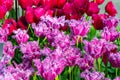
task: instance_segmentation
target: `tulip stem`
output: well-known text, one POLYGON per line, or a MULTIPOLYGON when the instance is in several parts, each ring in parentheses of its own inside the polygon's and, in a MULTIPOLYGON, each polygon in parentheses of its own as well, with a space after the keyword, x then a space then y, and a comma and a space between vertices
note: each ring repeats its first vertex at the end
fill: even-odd
POLYGON ((45 42, 47 38, 45 37, 43 40, 43 42, 45 42))
POLYGON ((78 48, 79 42, 78 43, 78 39, 77 37, 76 44, 77 49, 78 48))
POLYGON ((72 80, 74 80, 74 73, 73 69, 74 71, 74 67, 73 65, 71 73, 72 75, 72 80))
POLYGON ((118 75, 118 68, 116 68, 116 78, 118 75))
POLYGON ((98 68, 100 72, 101 70, 101 61, 99 57, 97 61, 98 61, 98 68))
POLYGON ((96 58, 94 61, 94 68, 96 71, 97 66, 96 65, 96 58))
POLYGON ((30 29, 31 32, 33 37, 34 37, 34 33, 32 29, 30 23, 28 26, 28 31, 30 29))
POLYGON ((58 75, 55 79, 55 80, 59 80, 59 76, 58 75))
POLYGON ((57 16, 57 10, 58 12, 57 8, 55 11, 55 15, 53 16, 57 16))
POLYGON ((108 73, 107 64, 105 67, 105 71, 106 77, 108 77, 108 73))
POLYGON ((69 80, 72 80, 71 73, 71 67, 69 67, 69 80))
POLYGON ((86 20, 89 21, 90 19, 89 15, 88 17, 87 15, 86 20))
POLYGON ((33 80, 36 80, 37 78, 36 73, 34 73, 33 80))
POLYGON ((40 42, 40 38, 38 36, 38 41, 37 39, 38 43, 40 42))

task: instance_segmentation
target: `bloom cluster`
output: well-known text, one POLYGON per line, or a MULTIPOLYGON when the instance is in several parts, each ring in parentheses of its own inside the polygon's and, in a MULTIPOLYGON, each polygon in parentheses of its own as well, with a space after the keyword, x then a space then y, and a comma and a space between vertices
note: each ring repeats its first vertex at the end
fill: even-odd
MULTIPOLYGON (((86 80, 109 80, 113 79, 116 80, 120 80, 120 76, 119 72, 120 64, 120 37, 119 26, 120 20, 114 16, 118 13, 117 12, 115 7, 111 1, 108 2, 105 8, 106 13, 102 14, 99 14, 100 9, 99 7, 105 0, 94 0, 92 1, 86 0, 33 0, 18 0, 18 4, 20 5, 23 10, 24 15, 20 16, 19 21, 16 17, 16 22, 13 18, 5 19, 0 30, 0 43, 4 43, 2 57, 0 61, 0 80, 42 80, 38 78, 42 78, 45 80, 77 80, 78 78, 86 80)), ((13 3, 9 4, 11 0, 3 0, 5 1, 0 0, 0 7, 6 6, 6 10, 10 10, 13 3)))
POLYGON ((6 16, 7 11, 10 11, 12 8, 13 4, 13 0, 0 0, 0 19, 4 18, 5 14, 6 16))
MULTIPOLYGON (((83 70, 90 70, 94 68, 94 61, 102 56, 105 57, 107 57, 113 67, 119 67, 119 63, 118 65, 119 59, 119 53, 117 53, 117 46, 112 42, 108 42, 112 40, 102 39, 94 38, 93 40, 89 41, 83 39, 83 40, 81 43, 83 42, 85 46, 84 45, 84 50, 85 52, 83 56, 83 53, 79 48, 75 47, 77 41, 73 41, 73 38, 75 38, 70 36, 76 36, 87 37, 87 33, 89 32, 90 28, 90 22, 85 20, 86 19, 82 18, 79 20, 65 20, 65 18, 63 17, 57 18, 53 18, 50 16, 43 16, 42 15, 41 20, 37 25, 34 22, 32 25, 34 31, 36 36, 38 37, 38 41, 28 41, 29 39, 29 35, 28 35, 26 30, 23 30, 19 29, 16 31, 14 31, 15 35, 14 33, 13 37, 16 41, 18 44, 18 46, 13 46, 11 42, 7 42, 4 48, 4 55, 1 61, 7 64, 8 64, 13 57, 14 57, 14 53, 16 48, 19 48, 20 50, 23 54, 22 59, 23 59, 23 63, 19 64, 18 67, 19 67, 26 70, 30 69, 31 70, 29 74, 32 75, 32 74, 34 71, 34 67, 32 67, 32 62, 34 62, 34 65, 37 69, 37 74, 43 77, 44 79, 49 80, 53 80, 55 79, 57 75, 61 74, 66 66, 73 66, 77 65, 83 70), (62 24, 63 26, 67 23, 70 27, 71 25, 70 30, 71 34, 65 34, 65 32, 59 30, 62 24), (42 49, 40 48, 39 43, 39 38, 45 38, 48 42, 48 44, 42 49), (53 50, 48 46, 54 47, 54 49, 53 50), (45 56, 45 59, 41 60, 42 57, 45 56), (76 28, 79 27, 81 28, 76 28)), ((89 74, 89 72, 86 72, 86 74, 84 73, 81 74, 84 79, 85 78, 87 80, 92 80, 90 79, 85 77, 87 73, 88 74, 92 77, 91 75, 99 75, 99 74, 103 75, 103 77, 101 77, 98 80, 104 79, 104 74, 95 72, 89 74), (82 75, 83 74, 85 74, 85 76, 82 75)), ((104 58, 103 60, 104 64, 106 60, 104 58)), ((18 71, 16 71, 16 67, 15 70, 16 72, 20 73, 18 69, 18 71)), ((119 34, 116 30, 115 34, 119 34)), ((14 73, 10 74, 14 77, 14 73)), ((24 76, 28 78, 31 76, 26 76, 24 76)), ((119 37, 115 37, 115 41, 117 38, 119 37)), ((96 77, 93 77, 93 79, 95 78, 96 80, 96 77)), ((113 36, 110 37, 113 38, 113 36)), ((110 36, 105 36, 108 37, 110 36)))

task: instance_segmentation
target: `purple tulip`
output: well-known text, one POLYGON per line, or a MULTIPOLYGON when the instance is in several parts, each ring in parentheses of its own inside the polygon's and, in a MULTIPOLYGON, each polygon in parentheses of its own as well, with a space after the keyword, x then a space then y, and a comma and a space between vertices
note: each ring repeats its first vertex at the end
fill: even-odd
POLYGON ((83 58, 80 58, 76 60, 76 64, 80 67, 80 69, 84 70, 88 69, 92 69, 94 66, 94 58, 93 57, 89 55, 85 55, 83 58))
POLYGON ((75 35, 84 36, 82 37, 86 36, 87 32, 88 33, 90 29, 90 24, 91 22, 90 21, 86 21, 86 19, 84 18, 79 19, 81 20, 70 20, 69 24, 70 26, 71 31, 71 35, 73 35, 73 36, 75 35))
POLYGON ((110 17, 108 18, 103 20, 104 24, 104 26, 107 26, 109 28, 115 27, 116 28, 119 22, 119 21, 120 20, 115 17, 110 17))
POLYGON ((37 58, 39 58, 41 54, 40 53, 40 49, 39 45, 37 41, 30 41, 32 42, 28 42, 25 44, 20 44, 20 51, 24 54, 23 57, 26 58, 32 59, 36 57, 37 58))
POLYGON ((120 77, 117 77, 113 80, 120 80, 120 77))
POLYGON ((0 43, 6 42, 8 37, 9 30, 8 29, 4 29, 0 28, 0 43))
POLYGON ((108 59, 112 66, 116 68, 120 68, 120 52, 116 53, 110 53, 110 54, 108 59))
POLYGON ((34 60, 35 66, 36 66, 38 71, 37 70, 38 75, 39 75, 43 76, 45 80, 54 80, 56 76, 60 74, 64 69, 66 65, 66 60, 64 58, 57 56, 59 55, 55 56, 52 54, 48 57, 47 57, 42 61, 38 60, 40 59, 36 59, 34 60))
POLYGON ((29 35, 28 35, 26 30, 17 29, 19 30, 15 31, 14 30, 15 36, 13 36, 19 44, 24 43, 26 43, 29 39, 29 35))
POLYGON ((104 80, 105 79, 104 74, 104 73, 97 72, 95 71, 91 72, 87 70, 85 70, 85 71, 81 73, 81 77, 85 79, 86 80, 104 80))
POLYGON ((96 38, 94 38, 91 42, 85 41, 84 40, 85 47, 84 48, 87 54, 91 55, 92 57, 97 59, 97 58, 101 57, 104 52, 104 50, 103 49, 105 40, 100 39, 100 40, 96 38))
POLYGON ((109 27, 105 27, 103 30, 102 35, 101 33, 102 38, 108 41, 112 41, 112 42, 116 40, 119 36, 120 34, 119 32, 117 32, 115 27, 113 27, 109 29, 107 28, 109 27))
POLYGON ((81 56, 81 53, 79 49, 74 47, 67 47, 69 48, 65 48, 63 51, 63 58, 64 56, 67 62, 68 67, 69 66, 73 66, 76 65, 76 60, 78 59, 79 60, 81 56))

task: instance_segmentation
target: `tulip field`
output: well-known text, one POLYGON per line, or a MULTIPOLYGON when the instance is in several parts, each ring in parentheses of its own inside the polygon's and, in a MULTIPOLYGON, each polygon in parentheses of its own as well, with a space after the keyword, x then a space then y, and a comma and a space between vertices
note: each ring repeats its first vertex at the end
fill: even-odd
POLYGON ((117 15, 118 11, 115 5, 112 0, 107 1, 104 8, 104 12, 100 12, 101 8, 100 6, 104 4, 106 0, 0 0, 0 45, 1 51, 0 56, 1 54, 0 61, 0 80, 120 80, 120 19, 117 15))

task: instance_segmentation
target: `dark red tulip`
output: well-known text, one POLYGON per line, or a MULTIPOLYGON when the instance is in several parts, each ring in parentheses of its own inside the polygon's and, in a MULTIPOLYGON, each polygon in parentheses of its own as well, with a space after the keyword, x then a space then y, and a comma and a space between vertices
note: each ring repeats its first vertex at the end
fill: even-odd
POLYGON ((59 8, 62 8, 67 1, 65 0, 57 0, 57 4, 55 5, 59 8))
POLYGON ((104 28, 104 25, 103 20, 100 15, 96 14, 93 14, 92 16, 94 28, 97 30, 100 30, 104 28))
POLYGON ((66 25, 60 27, 60 30, 64 31, 68 30, 69 26, 68 28, 68 24, 64 24, 66 25))
POLYGON ((81 16, 77 13, 73 13, 75 14, 70 15, 70 19, 77 19, 77 20, 81 18, 81 16))
POLYGON ((92 16, 94 28, 97 30, 100 30, 104 28, 105 26, 103 20, 108 18, 110 16, 106 14, 93 14, 92 16))
POLYGON ((77 14, 76 10, 74 9, 73 4, 67 2, 64 6, 63 9, 65 15, 67 19, 72 19, 70 18, 74 15, 75 16, 74 14, 77 14))
POLYGON ((17 24, 17 28, 19 28, 23 30, 28 28, 28 24, 25 18, 25 16, 21 16, 18 21, 17 24))
POLYGON ((54 8, 56 9, 52 9, 54 10, 54 14, 52 15, 59 17, 64 15, 64 13, 63 9, 62 9, 54 8))
POLYGON ((113 3, 111 2, 113 1, 109 1, 105 7, 105 10, 109 15, 114 16, 117 14, 117 11, 113 3))
POLYGON ((72 8, 75 8, 77 12, 81 14, 82 15, 86 12, 89 4, 89 0, 75 0, 73 1, 73 5, 74 7, 72 8))

